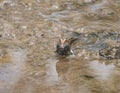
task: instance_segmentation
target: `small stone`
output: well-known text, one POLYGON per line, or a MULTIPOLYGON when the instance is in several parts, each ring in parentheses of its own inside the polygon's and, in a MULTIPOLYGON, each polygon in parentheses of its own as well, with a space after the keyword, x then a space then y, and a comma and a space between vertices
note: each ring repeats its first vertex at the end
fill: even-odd
POLYGON ((58 9, 60 7, 57 5, 53 5, 52 8, 54 9, 58 9))
POLYGON ((95 2, 95 0, 85 0, 85 3, 90 3, 95 2))
POLYGON ((27 26, 22 26, 22 29, 27 29, 27 26))
POLYGON ((44 33, 42 33, 41 36, 44 36, 44 33))

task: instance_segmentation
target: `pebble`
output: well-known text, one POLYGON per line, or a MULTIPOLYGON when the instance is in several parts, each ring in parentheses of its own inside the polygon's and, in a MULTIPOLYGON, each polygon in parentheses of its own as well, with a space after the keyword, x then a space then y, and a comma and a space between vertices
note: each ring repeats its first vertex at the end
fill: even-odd
POLYGON ((23 29, 27 29, 29 27, 25 26, 20 27, 23 29))

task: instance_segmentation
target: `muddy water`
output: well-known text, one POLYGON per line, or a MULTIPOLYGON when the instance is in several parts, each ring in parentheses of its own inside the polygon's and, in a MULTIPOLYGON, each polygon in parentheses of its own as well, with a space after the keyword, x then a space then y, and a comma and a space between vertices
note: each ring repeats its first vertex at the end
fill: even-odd
POLYGON ((113 47, 120 45, 120 19, 119 21, 120 13, 120 0, 0 0, 0 93, 120 93, 120 61, 119 59, 109 60, 100 57, 98 53, 100 49, 108 47, 108 46, 113 47), (70 38, 75 37, 79 38, 78 42, 72 46, 72 50, 74 51, 75 55, 64 58, 60 58, 56 55, 55 50, 57 42, 59 38, 70 38))

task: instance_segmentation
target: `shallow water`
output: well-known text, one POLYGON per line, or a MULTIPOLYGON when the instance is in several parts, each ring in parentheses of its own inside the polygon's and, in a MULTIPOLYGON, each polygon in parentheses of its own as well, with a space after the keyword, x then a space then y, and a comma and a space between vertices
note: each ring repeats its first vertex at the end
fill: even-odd
POLYGON ((119 21, 120 13, 120 4, 119 0, 0 0, 0 92, 3 93, 120 93, 120 88, 119 90, 120 82, 120 59, 108 60, 100 57, 98 51, 103 48, 110 46, 112 47, 119 46, 120 42, 120 19, 119 21), (57 43, 59 38, 70 38, 72 37, 76 37, 80 39, 71 47, 75 54, 65 58, 63 57, 58 57, 55 52, 57 43))

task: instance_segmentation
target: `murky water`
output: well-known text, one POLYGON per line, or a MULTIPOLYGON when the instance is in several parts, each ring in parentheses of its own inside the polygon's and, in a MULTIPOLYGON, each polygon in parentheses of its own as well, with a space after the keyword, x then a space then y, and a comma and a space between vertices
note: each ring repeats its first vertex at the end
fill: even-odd
POLYGON ((0 93, 120 93, 120 59, 108 60, 100 57, 98 51, 109 46, 112 47, 120 46, 120 1, 118 0, 0 0, 0 93), (72 37, 76 37, 80 39, 72 47, 73 52, 74 50, 75 55, 69 56, 65 58, 58 57, 55 52, 57 43, 59 38, 70 38, 72 37))

